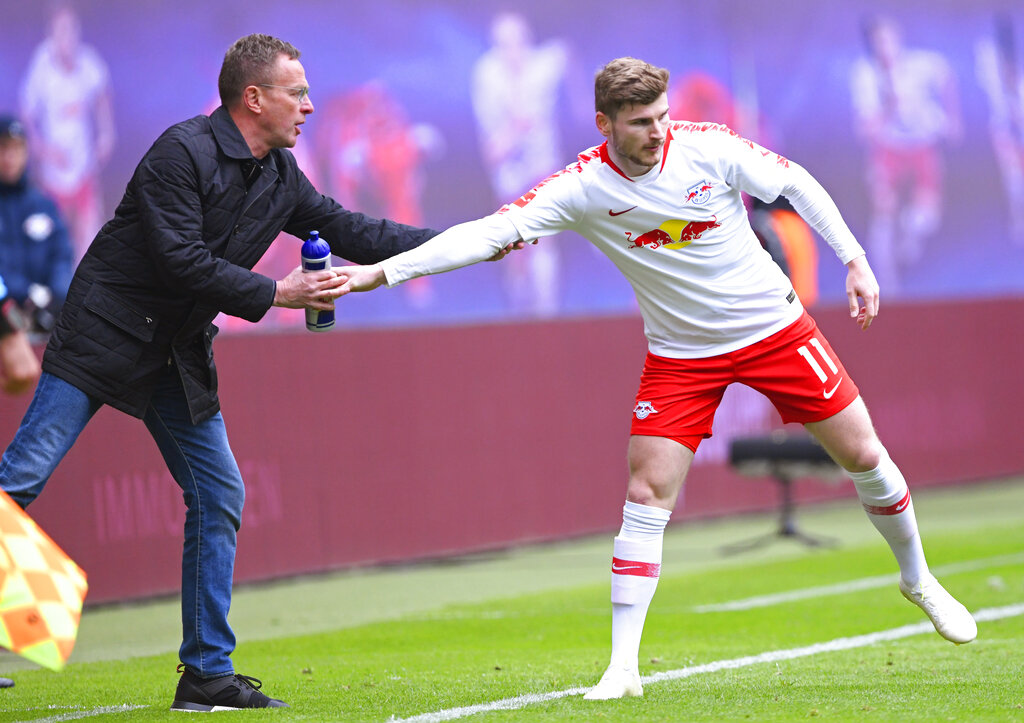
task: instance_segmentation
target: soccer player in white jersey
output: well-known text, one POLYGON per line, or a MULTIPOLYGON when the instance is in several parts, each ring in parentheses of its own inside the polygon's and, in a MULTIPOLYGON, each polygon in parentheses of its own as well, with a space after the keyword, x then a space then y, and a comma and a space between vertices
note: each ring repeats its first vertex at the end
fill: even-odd
POLYGON ((870 520, 891 547, 900 568, 899 588, 906 598, 922 608, 942 636, 958 644, 974 640, 978 627, 968 610, 945 591, 928 570, 906 481, 876 435, 856 385, 797 298, 788 279, 759 244, 748 222, 741 191, 770 202, 781 194, 828 243, 848 269, 846 288, 852 320, 866 330, 878 314, 879 288, 863 252, 826 191, 800 166, 737 135, 724 125, 670 121, 666 90, 669 72, 633 58, 620 58, 603 67, 595 79, 596 124, 606 141, 492 216, 455 226, 419 247, 376 265, 340 268, 348 282, 334 292, 364 291, 492 258, 496 252, 565 230, 577 231, 607 255, 633 285, 644 320, 649 351, 637 394, 628 449, 629 480, 621 530, 614 540, 612 567, 612 648, 610 665, 587 699, 609 699, 643 694, 637 661, 642 628, 660 574, 663 532, 701 439, 710 436, 712 417, 728 384, 741 381, 768 396, 786 422, 801 422, 849 474, 870 520))

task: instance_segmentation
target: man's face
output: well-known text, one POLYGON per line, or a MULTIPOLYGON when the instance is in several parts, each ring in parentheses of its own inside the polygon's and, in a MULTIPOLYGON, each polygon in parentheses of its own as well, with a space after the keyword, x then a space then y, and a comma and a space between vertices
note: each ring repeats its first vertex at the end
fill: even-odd
POLYGON ((634 105, 621 108, 613 120, 603 113, 597 112, 597 125, 599 130, 608 140, 609 150, 613 160, 625 174, 632 176, 642 175, 661 162, 663 150, 669 126, 668 102, 666 93, 649 105, 638 106, 634 105))
POLYGON ((306 116, 314 111, 314 107, 308 95, 308 86, 303 67, 299 61, 282 55, 279 59, 271 80, 265 85, 258 86, 261 96, 262 111, 260 125, 265 135, 264 142, 270 148, 294 147, 301 132, 300 127, 305 121, 306 116))
POLYGON ((25 170, 28 156, 26 143, 22 138, 0 137, 0 182, 11 186, 21 178, 25 170))

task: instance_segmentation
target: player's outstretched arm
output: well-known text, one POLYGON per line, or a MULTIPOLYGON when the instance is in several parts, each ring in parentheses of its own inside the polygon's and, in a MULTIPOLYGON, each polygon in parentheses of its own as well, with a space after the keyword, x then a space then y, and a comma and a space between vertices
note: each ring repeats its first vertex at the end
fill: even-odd
POLYGON ((854 318, 862 330, 866 330, 871 324, 879 311, 879 286, 865 256, 861 255, 847 262, 848 271, 846 282, 846 290, 851 318, 854 318), (863 300, 863 307, 859 304, 863 300))
MULTIPOLYGON (((386 283, 387 279, 384 271, 380 264, 362 266, 354 265, 341 267, 334 270, 336 274, 346 282, 334 292, 340 297, 351 292, 361 292, 370 291, 386 283)), ((487 261, 498 261, 510 253, 524 248, 525 242, 520 239, 503 247, 492 255, 487 261)))
POLYGON ((453 226, 420 246, 392 257, 378 264, 367 266, 340 267, 334 270, 343 281, 336 292, 338 296, 354 291, 369 291, 383 284, 393 286, 417 277, 449 271, 490 259, 497 259, 522 246, 522 240, 512 222, 505 215, 493 214, 487 217, 453 226))

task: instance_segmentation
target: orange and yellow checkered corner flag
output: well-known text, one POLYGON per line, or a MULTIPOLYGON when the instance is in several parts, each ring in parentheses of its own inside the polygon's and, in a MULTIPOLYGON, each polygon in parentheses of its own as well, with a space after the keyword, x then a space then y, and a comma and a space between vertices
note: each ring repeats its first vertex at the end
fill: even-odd
POLYGON ((63 668, 73 649, 87 587, 86 575, 38 526, 6 493, 0 490, 0 645, 42 666, 58 671, 63 668))

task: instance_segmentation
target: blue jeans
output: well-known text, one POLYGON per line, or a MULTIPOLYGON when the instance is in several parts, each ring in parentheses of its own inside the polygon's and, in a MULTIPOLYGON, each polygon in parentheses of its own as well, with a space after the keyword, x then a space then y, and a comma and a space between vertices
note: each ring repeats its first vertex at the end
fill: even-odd
MULTIPOLYGON (((181 590, 183 637, 179 659, 201 677, 218 677, 234 672, 230 658, 236 638, 227 621, 231 597, 237 534, 244 500, 244 484, 228 441, 221 413, 197 425, 192 425, 177 369, 167 367, 145 412, 144 421, 171 473, 182 490, 186 508, 181 590)), ((50 476, 102 403, 59 378, 44 372, 19 429, 0 462, 0 486, 23 508, 32 502, 42 491, 50 476)))

